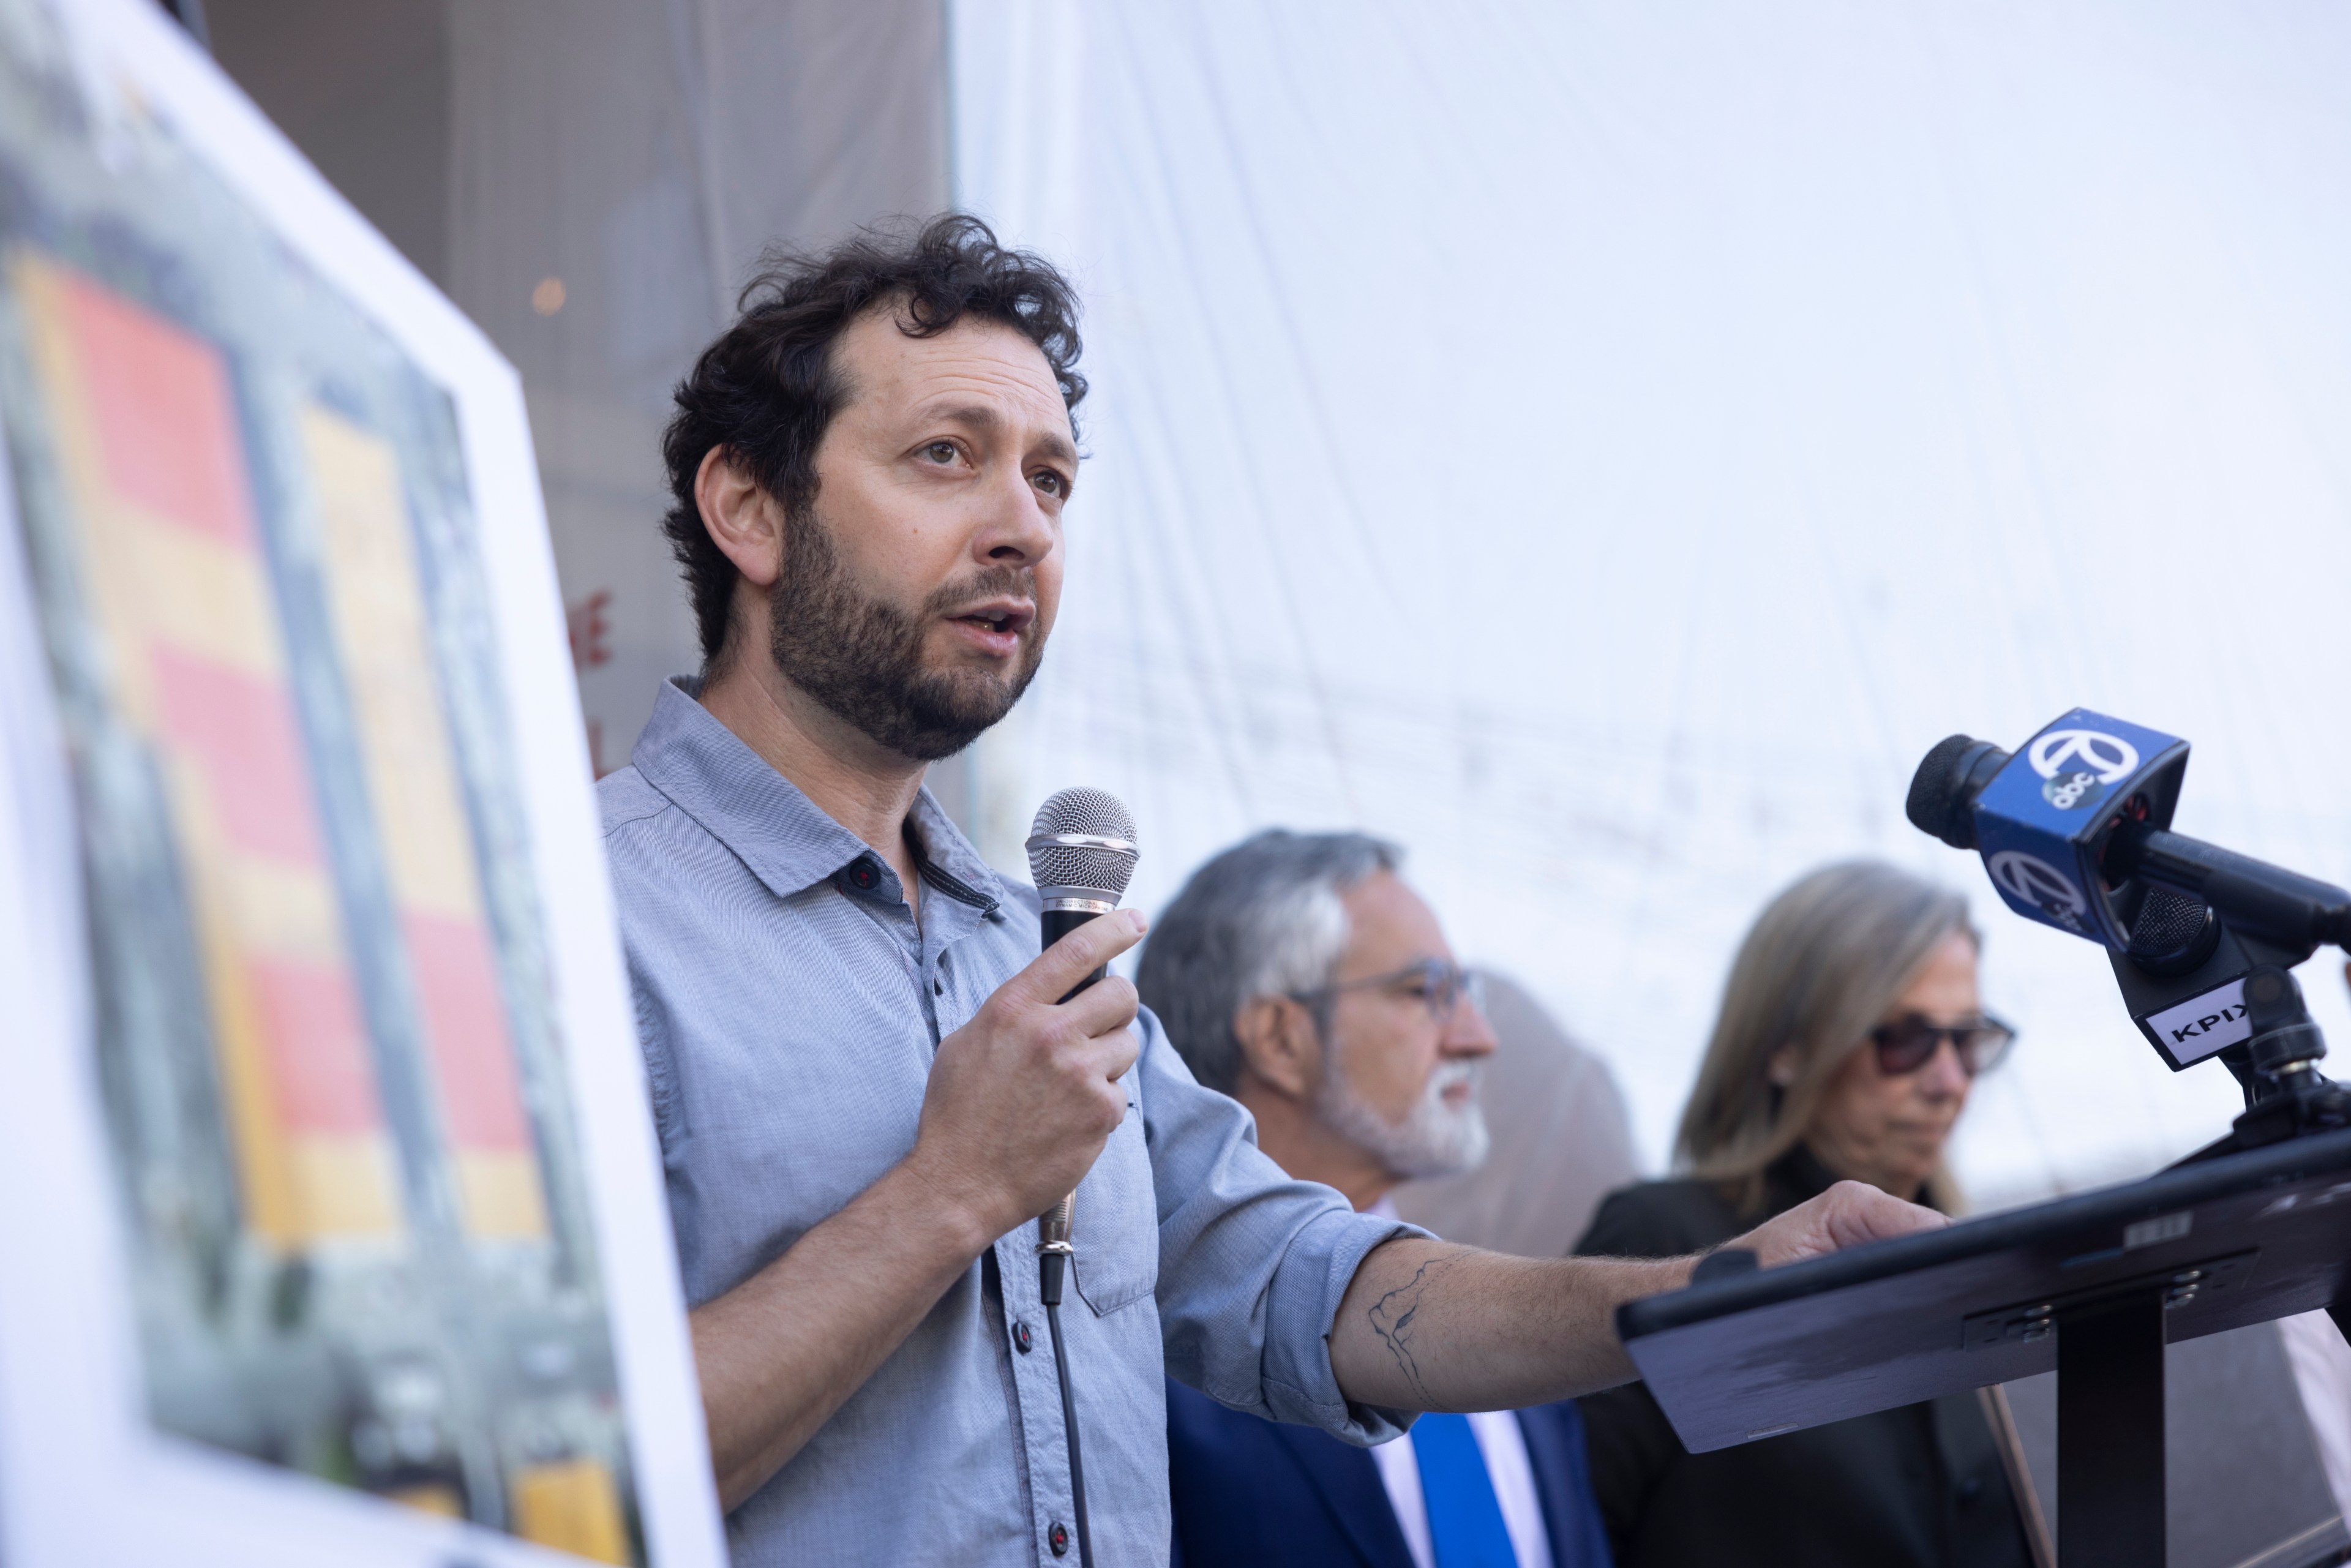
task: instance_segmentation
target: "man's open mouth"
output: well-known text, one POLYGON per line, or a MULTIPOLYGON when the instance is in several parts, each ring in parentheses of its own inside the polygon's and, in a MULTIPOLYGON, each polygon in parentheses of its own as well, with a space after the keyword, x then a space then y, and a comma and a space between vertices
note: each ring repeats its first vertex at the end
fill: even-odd
POLYGON ((949 618, 994 635, 1019 636, 1033 621, 1036 615, 1033 608, 1024 603, 1010 601, 992 601, 967 610, 949 618))

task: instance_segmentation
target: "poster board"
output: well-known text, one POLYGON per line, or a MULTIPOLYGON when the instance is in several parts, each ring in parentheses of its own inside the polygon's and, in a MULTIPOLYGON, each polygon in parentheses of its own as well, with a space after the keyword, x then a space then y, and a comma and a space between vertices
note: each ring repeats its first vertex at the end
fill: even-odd
POLYGON ((14 1568, 141 1563, 717 1564, 724 1550, 519 383, 488 342, 352 212, 155 8, 127 0, 0 0, 0 988, 11 1013, 0 1041, 0 1561, 14 1568))

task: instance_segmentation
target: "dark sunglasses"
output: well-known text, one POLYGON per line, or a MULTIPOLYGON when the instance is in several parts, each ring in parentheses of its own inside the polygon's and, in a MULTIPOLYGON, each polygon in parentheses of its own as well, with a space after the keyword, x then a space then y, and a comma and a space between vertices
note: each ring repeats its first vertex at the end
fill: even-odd
POLYGON ((1991 1070, 2003 1059, 2016 1034, 2012 1027, 1988 1015, 1949 1025, 1938 1025, 1921 1016, 1913 1015, 1880 1025, 1869 1031, 1867 1038, 1875 1048, 1880 1071, 1886 1076, 1901 1076, 1922 1070, 1933 1058, 1947 1039, 1954 1048, 1962 1069, 1970 1078, 1991 1070))

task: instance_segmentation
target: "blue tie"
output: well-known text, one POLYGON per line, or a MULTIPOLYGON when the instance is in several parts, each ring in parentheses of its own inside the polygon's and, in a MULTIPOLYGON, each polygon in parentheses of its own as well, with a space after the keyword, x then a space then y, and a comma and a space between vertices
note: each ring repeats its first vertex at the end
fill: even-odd
POLYGON ((1517 1568, 1517 1560, 1485 1462, 1468 1417, 1458 1413, 1425 1413, 1411 1428, 1412 1448, 1421 1479, 1437 1568, 1517 1568))

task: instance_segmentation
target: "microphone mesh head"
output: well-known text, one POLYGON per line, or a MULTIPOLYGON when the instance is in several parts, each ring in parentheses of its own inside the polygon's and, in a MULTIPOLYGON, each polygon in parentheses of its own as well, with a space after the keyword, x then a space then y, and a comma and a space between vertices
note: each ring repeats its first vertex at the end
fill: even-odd
POLYGON ((2188 952, 2204 932, 2211 913, 2200 900, 2159 886, 2149 886, 2132 926, 2128 951, 2131 957, 2161 960, 2188 952))
POLYGON ((1137 858, 1135 820, 1119 799, 1099 789, 1080 787, 1062 789, 1046 800, 1036 816, 1028 846, 1032 880, 1040 889, 1084 889, 1115 903, 1128 886, 1137 858), (1070 836, 1117 841, 1124 849, 1106 845, 1055 843, 1048 840, 1070 836))
POLYGON ((1916 770, 1906 800, 1906 814, 1913 826, 1957 849, 1975 848, 1974 826, 1969 809, 1971 803, 1965 791, 1967 754, 1980 744, 1964 734, 1949 736, 1931 748, 1916 770))

